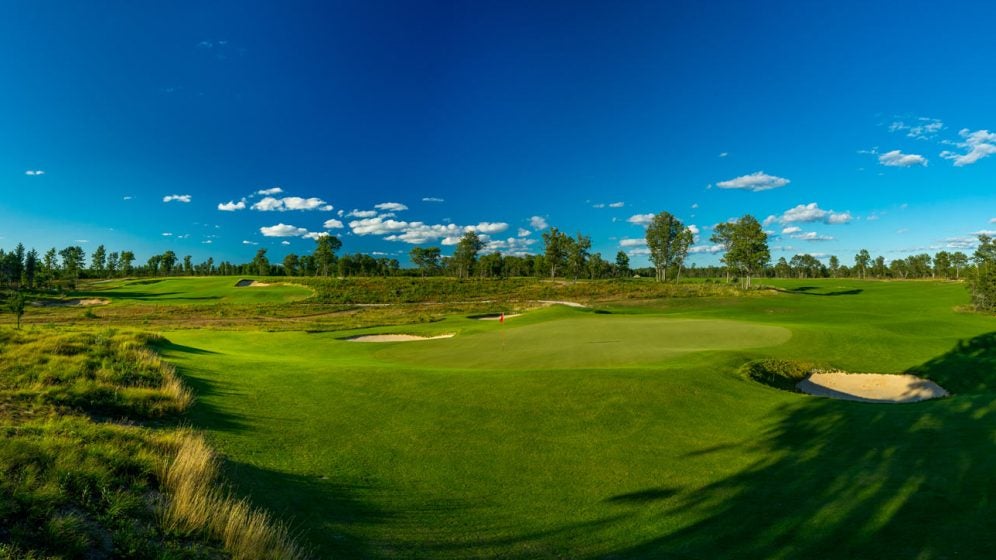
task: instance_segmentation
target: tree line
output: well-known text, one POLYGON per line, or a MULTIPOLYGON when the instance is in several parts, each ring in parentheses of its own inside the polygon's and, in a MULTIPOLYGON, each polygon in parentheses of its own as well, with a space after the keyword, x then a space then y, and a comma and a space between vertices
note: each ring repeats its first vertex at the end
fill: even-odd
POLYGON ((290 276, 451 276, 459 278, 539 277, 577 279, 625 278, 635 275, 653 276, 658 282, 679 281, 682 275, 697 277, 725 277, 727 282, 737 281, 748 290, 754 278, 857 278, 896 279, 940 278, 968 280, 976 308, 996 310, 996 244, 988 235, 979 235, 979 248, 970 256, 962 252, 939 251, 933 255, 923 253, 889 261, 864 249, 853 256, 853 265, 844 264, 835 254, 824 261, 810 254, 799 254, 772 264, 767 235, 757 219, 750 215, 716 225, 709 240, 721 250, 720 266, 684 266, 694 240, 694 233, 671 213, 661 212, 653 216, 646 229, 645 240, 652 268, 631 270, 628 253, 619 250, 612 262, 591 251, 591 238, 579 232, 572 236, 553 226, 543 233, 544 249, 540 255, 503 255, 496 251, 482 254, 485 244, 476 232, 467 232, 459 239, 451 256, 443 256, 441 247, 415 247, 408 253, 414 268, 402 268, 397 259, 357 253, 338 256, 342 243, 336 236, 320 236, 311 254, 287 254, 279 265, 269 262, 266 249, 258 249, 251 263, 236 264, 225 261, 215 264, 213 258, 195 264, 190 255, 180 258, 172 249, 152 256, 143 264, 137 264, 133 251, 109 251, 101 244, 88 257, 82 247, 51 248, 43 254, 19 244, 10 252, 0 249, 0 287, 14 290, 65 287, 72 289, 81 278, 103 279, 128 277, 235 275, 290 276))

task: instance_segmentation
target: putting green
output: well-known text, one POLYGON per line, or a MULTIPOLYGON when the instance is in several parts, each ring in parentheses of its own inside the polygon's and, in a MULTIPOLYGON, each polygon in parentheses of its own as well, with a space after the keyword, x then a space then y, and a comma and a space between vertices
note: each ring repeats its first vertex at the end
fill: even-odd
POLYGON ((733 350, 781 345, 791 338, 791 331, 785 328, 748 322, 725 320, 708 320, 602 315, 586 315, 519 326, 504 324, 483 332, 471 333, 446 340, 428 341, 415 344, 393 344, 377 351, 374 356, 380 360, 421 366, 484 369, 566 369, 636 366, 645 367, 685 353, 715 350, 733 350))

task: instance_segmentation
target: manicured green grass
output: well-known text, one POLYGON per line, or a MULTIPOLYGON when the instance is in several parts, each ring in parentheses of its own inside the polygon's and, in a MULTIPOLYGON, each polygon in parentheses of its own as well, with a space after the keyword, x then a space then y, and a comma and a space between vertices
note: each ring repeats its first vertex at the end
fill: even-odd
POLYGON ((110 299, 114 303, 135 303, 165 305, 249 304, 260 303, 281 303, 301 300, 312 296, 312 290, 300 285, 277 283, 261 287, 236 287, 237 282, 243 278, 252 280, 252 277, 185 277, 181 278, 126 280, 90 283, 73 295, 77 297, 93 297, 110 299))
POLYGON ((241 491, 297 527, 323 557, 406 558, 862 558, 985 558, 996 545, 996 453, 992 453, 996 410, 996 318, 956 311, 968 301, 963 286, 948 282, 770 281, 781 290, 765 296, 644 300, 600 305, 603 314, 560 308, 536 311, 501 324, 458 317, 425 324, 334 333, 181 331, 164 333, 172 343, 163 347, 199 397, 190 417, 228 457, 228 472, 241 491), (782 391, 744 379, 737 369, 750 359, 769 358, 810 361, 851 371, 878 372, 917 371, 956 393, 948 399, 909 405, 878 405, 828 400, 782 391), (454 338, 410 343, 362 344, 341 339, 370 332, 457 333, 454 338))

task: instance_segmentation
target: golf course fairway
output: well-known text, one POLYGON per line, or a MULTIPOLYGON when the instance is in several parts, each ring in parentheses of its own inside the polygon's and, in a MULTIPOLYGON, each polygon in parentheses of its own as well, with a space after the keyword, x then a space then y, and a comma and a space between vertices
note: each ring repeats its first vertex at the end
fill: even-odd
POLYGON ((199 399, 189 418, 226 457, 225 468, 237 491, 291 524, 318 558, 932 558, 982 557, 996 547, 996 439, 996 320, 957 309, 967 300, 963 286, 952 282, 774 281, 777 291, 747 297, 605 302, 595 311, 559 307, 529 310, 513 321, 477 321, 460 314, 421 324, 317 333, 240 330, 170 330, 160 351, 176 366, 199 399), (887 405, 840 401, 778 390, 746 379, 737 372, 745 362, 761 358, 802 360, 854 372, 912 373, 941 383, 953 396, 923 403, 887 405), (390 333, 432 336, 454 332, 453 338, 377 344, 352 344, 347 337, 390 333))

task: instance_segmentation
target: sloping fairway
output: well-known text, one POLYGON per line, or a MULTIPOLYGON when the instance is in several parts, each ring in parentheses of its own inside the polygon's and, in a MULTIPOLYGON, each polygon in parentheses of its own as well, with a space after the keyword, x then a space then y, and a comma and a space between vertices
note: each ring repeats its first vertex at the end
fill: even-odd
POLYGON ((198 331, 169 332, 164 354, 177 364, 199 397, 191 418, 229 458, 228 468, 240 491, 294 524, 322 558, 952 558, 986 558, 996 546, 996 318, 954 311, 967 300, 961 284, 811 281, 779 282, 780 291, 757 297, 621 302, 605 315, 566 309, 536 310, 503 325, 460 317, 413 327, 362 331, 422 334, 458 333, 452 340, 357 345, 340 339, 360 331, 328 334, 198 331), (740 378, 736 369, 759 356, 809 360, 857 372, 915 372, 953 391, 953 397, 911 405, 880 405, 830 400, 775 390, 740 378))
POLYGON ((396 345, 375 354, 376 358, 412 365, 440 367, 531 369, 573 369, 587 367, 619 367, 652 365, 685 353, 712 350, 739 349, 779 345, 791 338, 791 332, 784 328, 737 321, 682 319, 643 316, 579 314, 575 312, 566 318, 536 322, 509 324, 480 333, 469 333, 460 339, 438 344, 396 345))
POLYGON ((239 304, 264 303, 279 303, 299 300, 312 296, 312 291, 304 286, 289 284, 276 284, 260 287, 235 287, 241 277, 182 277, 182 278, 127 280, 89 284, 87 289, 76 294, 85 297, 96 297, 110 299, 112 303, 139 303, 165 305, 188 305, 226 303, 239 304))

